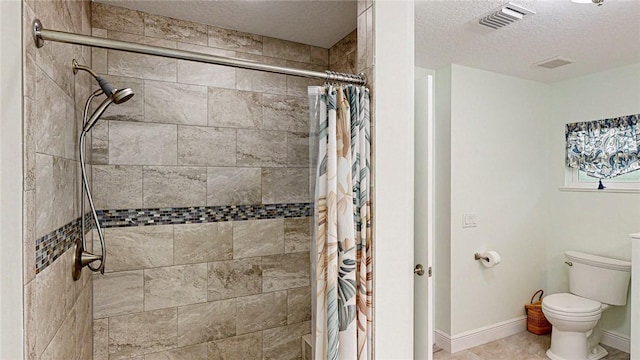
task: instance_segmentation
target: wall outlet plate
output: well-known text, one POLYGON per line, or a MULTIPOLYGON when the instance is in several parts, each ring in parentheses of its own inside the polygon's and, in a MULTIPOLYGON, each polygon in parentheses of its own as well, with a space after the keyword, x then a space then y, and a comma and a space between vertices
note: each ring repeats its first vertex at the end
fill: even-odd
POLYGON ((477 215, 474 213, 466 213, 464 214, 463 215, 463 228, 476 227, 477 227, 477 215))

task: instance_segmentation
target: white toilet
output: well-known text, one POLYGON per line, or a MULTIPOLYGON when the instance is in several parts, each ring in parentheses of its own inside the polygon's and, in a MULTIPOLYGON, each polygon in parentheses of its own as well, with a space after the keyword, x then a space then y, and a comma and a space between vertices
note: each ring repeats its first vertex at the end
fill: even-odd
POLYGON ((542 304, 542 310, 546 318, 552 325, 551 347, 546 353, 549 358, 555 360, 593 360, 600 359, 606 356, 607 352, 599 343, 601 336, 599 321, 602 312, 607 310, 612 305, 622 306, 626 304, 630 278, 631 262, 619 260, 579 252, 569 251, 565 253, 569 267, 569 293, 552 294, 544 298, 542 304))

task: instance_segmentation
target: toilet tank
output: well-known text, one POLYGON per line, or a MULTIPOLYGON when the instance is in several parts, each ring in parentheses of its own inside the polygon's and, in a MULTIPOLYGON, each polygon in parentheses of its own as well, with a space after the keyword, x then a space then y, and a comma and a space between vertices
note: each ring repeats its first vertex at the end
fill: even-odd
POLYGON ((569 268, 569 279, 570 293, 607 304, 620 306, 626 304, 630 278, 631 262, 573 251, 569 251, 564 254, 571 265, 569 268))

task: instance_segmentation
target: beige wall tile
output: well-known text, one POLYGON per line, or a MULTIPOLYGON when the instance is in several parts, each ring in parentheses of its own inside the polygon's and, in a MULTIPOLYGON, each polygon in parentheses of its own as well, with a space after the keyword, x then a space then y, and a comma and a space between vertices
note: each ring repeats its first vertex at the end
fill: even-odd
POLYGON ((143 34, 144 30, 143 13, 140 12, 119 7, 112 6, 96 2, 92 2, 92 25, 95 27, 110 30, 122 31, 124 32, 138 34, 143 34))
POLYGON ((66 159, 38 154, 36 156, 36 165, 38 170, 36 178, 36 239, 64 225, 79 216, 79 189, 77 180, 78 168, 77 163, 66 159))
POLYGON ((53 225, 53 208, 54 184, 51 180, 53 177, 53 157, 48 155, 36 154, 36 168, 38 171, 36 174, 36 209, 38 210, 36 213, 36 239, 54 230, 53 225))
MULTIPOLYGON (((49 42, 37 51, 35 59, 38 66, 45 73, 61 88, 66 95, 72 97, 74 94, 74 77, 73 72, 69 70, 73 59, 81 59, 82 52, 80 46, 56 42, 49 42)), ((55 28, 54 24, 45 22, 41 17, 43 24, 49 24, 55 28)), ((38 4, 52 3, 51 2, 43 1, 38 4)), ((38 11, 38 16, 41 14, 38 11)))
POLYGON ((97 209, 126 209, 141 208, 143 203, 142 198, 142 166, 106 165, 94 165, 92 168, 92 195, 97 209))
POLYGON ((22 224, 23 230, 23 285, 29 283, 36 277, 36 258, 35 254, 36 244, 36 194, 36 190, 32 190, 23 192, 23 220, 22 224))
POLYGON ((263 292, 295 288, 310 285, 310 265, 309 252, 303 252, 299 253, 294 253, 279 255, 267 256, 263 257, 263 292))
MULTIPOLYGON (((145 89, 143 80, 130 77, 126 77, 109 75, 103 75, 102 77, 115 87, 119 89, 125 88, 129 88, 133 90, 134 96, 124 103, 118 104, 111 104, 107 110, 103 114, 100 119, 105 120, 136 121, 145 121, 145 89)), ((98 104, 105 99, 100 96, 99 101, 94 102, 98 104)), ((93 87, 97 88, 97 84, 93 87)))
POLYGON ((237 298, 237 308, 236 331, 238 335, 276 327, 286 325, 287 312, 286 309, 286 291, 280 291, 237 298), (264 310, 269 308, 269 312, 264 310))
POLYGON ((296 61, 308 63, 310 62, 310 46, 304 44, 268 37, 264 37, 263 42, 263 55, 273 57, 296 61))
POLYGON ((330 70, 343 73, 352 73, 350 74, 356 73, 357 63, 357 56, 356 52, 351 52, 343 57, 335 63, 331 65, 330 70))
POLYGON ((143 300, 144 296, 143 287, 143 270, 137 270, 135 271, 125 271, 109 273, 103 275, 99 274, 93 276, 93 306, 94 310, 93 315, 96 319, 112 316, 139 312, 143 312, 143 300))
POLYGON ((23 182, 24 190, 35 190, 36 172, 36 145, 35 134, 36 110, 36 102, 30 98, 25 96, 23 99, 23 108, 24 110, 23 121, 23 182))
POLYGON ((326 65, 315 64, 311 63, 301 62, 291 60, 287 60, 286 62, 286 66, 299 69, 303 69, 313 71, 323 72, 328 69, 326 65))
POLYGON ((236 58, 240 59, 249 60, 253 62, 257 62, 267 64, 269 65, 282 66, 282 67, 287 66, 287 60, 285 59, 278 58, 265 56, 238 51, 236 54, 236 58))
POLYGON ((110 321, 106 318, 104 319, 98 319, 93 321, 93 360, 109 360, 109 344, 108 321, 110 321))
POLYGON ((263 359, 267 360, 276 359, 280 360, 289 359, 301 359, 301 349, 300 342, 301 336, 310 333, 311 327, 310 322, 305 322, 303 323, 296 324, 265 330, 263 333, 263 348, 264 350, 263 359))
MULTIPOLYGON (((31 56, 35 60, 36 53, 37 49, 33 40, 33 38, 30 32, 31 32, 33 21, 36 17, 34 10, 36 4, 31 0, 27 0, 23 2, 22 10, 23 8, 22 17, 22 33, 23 55, 23 59, 27 57, 27 55, 31 56)), ((26 91, 26 86, 23 90, 23 95, 29 95, 30 93, 26 91)))
POLYGON ((207 343, 203 343, 197 345, 161 352, 150 354, 144 355, 144 360, 207 360, 207 354, 208 348, 207 343))
POLYGON ((329 50, 321 47, 311 46, 310 47, 310 62, 314 64, 322 65, 326 67, 329 63, 329 50))
POLYGON ((75 310, 72 310, 67 316, 57 332, 42 354, 39 359, 44 360, 75 359, 76 355, 76 346, 75 337, 68 334, 75 334, 75 322, 76 318, 75 310))
MULTIPOLYGON (((92 67, 97 73, 106 74, 108 70, 107 69, 107 50, 105 49, 91 47, 91 55, 92 67)), ((92 30, 92 36, 97 37, 103 38, 107 38, 107 29, 97 28, 93 27, 92 30)))
POLYGON ((237 133, 237 166, 244 166, 257 167, 266 166, 284 166, 286 163, 286 133, 278 131, 250 130, 239 129, 237 133))
POLYGON ((249 258, 245 259, 224 261, 212 262, 208 264, 208 301, 233 298, 249 295, 258 294, 262 291, 262 281, 261 258, 249 258))
POLYGON ((37 322, 36 305, 36 281, 32 280, 24 286, 23 294, 24 316, 24 326, 23 330, 24 342, 24 360, 37 360, 38 356, 36 349, 37 322))
POLYGON ((311 313, 312 309, 311 298, 312 291, 311 287, 300 287, 302 288, 291 289, 287 290, 288 298, 287 297, 288 320, 288 324, 292 324, 311 320, 311 313))
POLYGON ((108 73, 112 75, 143 78, 153 80, 168 81, 175 82, 177 78, 176 63, 176 59, 164 58, 113 50, 108 50, 108 73))
POLYGON ((178 83, 200 85, 212 87, 232 89, 236 89, 236 69, 232 67, 182 60, 178 60, 177 68, 178 74, 177 79, 178 83))
POLYGON ((206 203, 207 177, 207 171, 205 167, 145 166, 143 169, 143 206, 152 208, 157 207, 174 207, 201 206, 206 203))
POLYGON ((226 29, 210 26, 208 32, 208 45, 212 47, 230 50, 233 50, 262 55, 263 41, 262 36, 226 29))
POLYGON ((67 299, 66 286, 66 276, 70 276, 68 269, 69 264, 63 263, 62 258, 60 258, 37 275, 35 281, 36 292, 35 301, 36 337, 36 353, 40 356, 45 350, 62 324, 65 319, 65 307, 67 299))
POLYGON ((38 98, 35 104, 36 112, 36 120, 34 124, 35 142, 37 152, 62 157, 66 156, 68 144, 72 145, 78 142, 73 132, 74 128, 73 123, 70 119, 75 119, 75 112, 73 99, 65 94, 66 93, 44 73, 38 68, 36 75, 36 91, 38 98))
POLYGON ((91 360, 93 355, 93 300, 93 290, 91 286, 85 286, 78 297, 75 306, 75 311, 76 317, 74 333, 77 358, 80 360, 91 360))
POLYGON ((354 30, 334 45, 329 49, 329 64, 331 65, 335 64, 339 62, 347 55, 351 53, 356 51, 357 45, 357 30, 354 30))
POLYGON ((109 359, 122 359, 139 355, 173 349, 177 347, 177 308, 170 308, 139 313, 128 315, 117 316, 109 318, 109 359))
POLYGON ((207 206, 224 205, 229 205, 258 204, 261 202, 261 172, 260 168, 235 168, 211 167, 207 169, 207 206))
MULTIPOLYGON (((105 262, 105 271, 110 272, 128 270, 133 270, 165 266, 169 266, 173 264, 173 225, 163 225, 161 226, 148 226, 117 228, 108 228, 104 230, 105 240, 107 247, 107 258, 105 262)), ((99 247, 97 236, 94 236, 94 248, 98 249, 99 247)))
POLYGON ((308 168, 310 164, 309 153, 310 146, 309 142, 309 138, 308 134, 297 133, 287 133, 287 167, 303 167, 308 168))
POLYGON ((146 80, 144 93, 145 121, 163 123, 195 125, 207 125, 207 87, 162 82, 146 80))
POLYGON ((284 130, 294 132, 305 133, 309 133, 309 124, 308 101, 308 97, 298 97, 274 95, 270 94, 265 94, 263 98, 263 109, 264 113, 263 128, 271 130, 284 130))
POLYGON ((107 33, 108 38, 118 40, 161 47, 168 48, 177 48, 177 42, 175 41, 157 38, 135 34, 111 30, 110 29, 107 33))
MULTIPOLYGON (((363 69, 367 67, 367 18, 366 13, 359 12, 357 19, 357 69, 363 69)), ((359 3, 365 1, 359 0, 359 3)))
POLYGON ((240 128, 251 128, 258 129, 262 127, 262 94, 258 93, 215 88, 209 88, 208 93, 208 126, 214 126, 240 128))
POLYGON ((109 121, 98 121, 91 130, 91 133, 87 140, 90 140, 91 151, 87 151, 87 162, 89 162, 93 165, 106 165, 109 161, 109 155, 108 151, 109 147, 108 131, 109 121))
POLYGON ((202 45, 207 45, 208 38, 207 25, 159 16, 148 14, 144 14, 144 34, 148 36, 202 45))
POLYGON ((286 75, 277 74, 254 70, 242 69, 237 69, 236 89, 241 90, 259 92, 277 94, 286 94, 286 75))
POLYGON ((149 269, 144 269, 144 307, 145 311, 157 309, 204 302, 207 302, 207 264, 184 265, 149 269))
POLYGON ((220 360, 262 360, 262 331, 256 332, 214 341, 208 343, 208 355, 209 359, 220 360))
POLYGON ((236 56, 236 52, 232 50, 228 50, 210 47, 191 44, 180 42, 177 43, 177 48, 181 50, 191 51, 194 52, 207 54, 217 56, 230 57, 232 58, 236 56))
POLYGON ((178 126, 178 165, 185 165, 216 166, 236 166, 236 129, 207 127, 189 126, 178 126))
POLYGON ((235 299, 230 299, 186 306, 178 307, 178 346, 185 346, 235 336, 236 303, 235 299))
POLYGON ((219 223, 189 224, 179 225, 174 225, 174 264, 182 264, 197 263, 214 261, 232 259, 233 235, 232 230, 233 226, 231 222, 221 222, 219 223))
POLYGON ((280 254, 284 252, 284 219, 269 219, 267 220, 259 220, 237 221, 233 223, 233 255, 234 259, 267 255, 280 254))
POLYGON ((287 76, 287 86, 286 95, 290 96, 303 97, 308 98, 308 86, 322 86, 324 82, 322 80, 295 76, 287 76))
POLYGON ((284 219, 284 229, 285 249, 285 253, 302 252, 309 251, 312 240, 311 230, 312 224, 311 218, 291 218, 289 219, 284 219))
POLYGON ((262 168, 262 202, 265 204, 289 203, 298 202, 309 202, 309 169, 305 168, 262 168))
POLYGON ((109 123, 109 163, 116 165, 177 165, 177 126, 173 125, 138 123, 130 122, 118 122, 114 121, 109 123))

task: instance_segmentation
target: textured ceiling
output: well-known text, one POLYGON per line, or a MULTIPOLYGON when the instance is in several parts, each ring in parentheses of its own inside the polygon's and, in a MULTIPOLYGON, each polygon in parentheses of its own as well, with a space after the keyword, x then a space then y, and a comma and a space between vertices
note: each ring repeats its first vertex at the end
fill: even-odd
POLYGON ((602 6, 591 4, 575 4, 568 0, 512 0, 513 3, 535 11, 537 14, 495 31, 476 24, 479 18, 507 3, 506 1, 428 1, 416 1, 416 48, 416 66, 437 69, 452 63, 548 83, 622 66, 640 61, 640 0, 606 0, 602 6), (535 67, 531 64, 559 55, 576 61, 572 64, 553 69, 535 67))
POLYGON ((228 1, 204 0, 93 0, 100 2, 159 15, 246 32, 328 48, 332 46, 351 32, 356 28, 357 4, 355 0, 326 1, 308 0, 285 1, 281 0, 234 0, 228 1))

